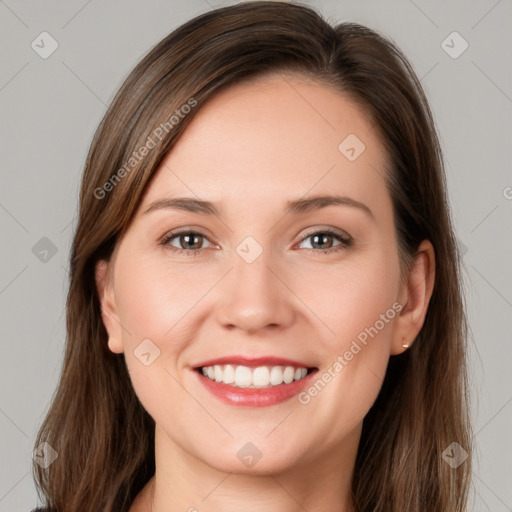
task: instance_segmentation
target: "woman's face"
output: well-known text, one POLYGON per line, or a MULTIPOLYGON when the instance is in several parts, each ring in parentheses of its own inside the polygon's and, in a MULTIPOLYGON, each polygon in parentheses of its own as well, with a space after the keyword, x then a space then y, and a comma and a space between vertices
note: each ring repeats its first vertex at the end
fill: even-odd
POLYGON ((297 76, 272 76, 225 89, 200 110, 158 170, 129 229, 116 248, 110 263, 113 274, 102 301, 111 351, 124 354, 136 394, 159 428, 167 454, 182 451, 225 472, 276 472, 300 463, 309 465, 333 454, 355 455, 362 421, 380 390, 390 354, 400 352, 404 330, 399 317, 408 292, 401 282, 392 204, 384 179, 386 157, 376 131, 366 116, 340 93, 297 76), (314 199, 323 196, 339 199, 314 199))

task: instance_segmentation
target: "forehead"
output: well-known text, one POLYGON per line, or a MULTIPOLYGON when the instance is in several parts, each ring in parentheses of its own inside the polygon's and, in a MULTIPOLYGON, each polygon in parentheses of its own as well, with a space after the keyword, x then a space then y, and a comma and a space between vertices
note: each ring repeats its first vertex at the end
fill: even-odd
POLYGON ((256 206, 275 200, 283 203, 289 198, 306 195, 309 191, 313 194, 336 192, 353 195, 358 200, 369 200, 374 196, 385 192, 386 154, 371 119, 343 93, 302 76, 286 74, 275 74, 232 85, 220 91, 200 109, 164 160, 146 193, 140 209, 156 199, 176 195, 193 195, 219 203, 242 200, 245 207, 256 206))

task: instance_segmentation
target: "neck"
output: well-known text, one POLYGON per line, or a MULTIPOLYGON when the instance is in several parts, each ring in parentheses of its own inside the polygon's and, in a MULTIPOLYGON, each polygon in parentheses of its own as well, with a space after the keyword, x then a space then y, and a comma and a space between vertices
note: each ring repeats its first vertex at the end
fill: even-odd
POLYGON ((263 506, 274 512, 295 512, 299 509, 315 512, 329 510, 333 512, 354 512, 351 494, 351 482, 360 434, 360 429, 351 434, 351 439, 346 439, 344 445, 327 453, 319 454, 313 459, 298 459, 297 463, 285 470, 275 471, 260 470, 259 474, 249 473, 243 474, 219 470, 185 451, 171 440, 157 425, 155 432, 155 447, 156 473, 145 488, 146 501, 145 512, 202 512, 206 509, 210 512, 260 512, 263 506))

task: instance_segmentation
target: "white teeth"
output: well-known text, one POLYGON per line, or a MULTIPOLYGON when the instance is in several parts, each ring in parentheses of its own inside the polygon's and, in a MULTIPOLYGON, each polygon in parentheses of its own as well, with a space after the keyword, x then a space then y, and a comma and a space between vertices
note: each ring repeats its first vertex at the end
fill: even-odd
POLYGON ((206 377, 217 382, 222 382, 237 387, 244 388, 248 387, 257 388, 267 387, 280 385, 284 383, 286 384, 303 379, 308 374, 307 367, 295 368, 291 366, 281 367, 283 366, 263 366, 255 368, 239 365, 231 365, 217 365, 201 368, 202 374, 206 377))
MULTIPOLYGON (((250 368, 243 366, 237 366, 235 373, 235 382, 236 386, 241 387, 249 387, 252 383, 252 373, 250 368)), ((217 364, 216 367, 221 368, 217 364)))
POLYGON ((270 373, 268 367, 259 367, 253 370, 252 379, 252 383, 254 386, 261 387, 268 386, 270 382, 270 373))
POLYGON ((222 379, 225 384, 231 384, 235 382, 235 371, 233 366, 231 365, 226 365, 224 368, 223 379, 222 379))
POLYGON ((283 379, 286 384, 293 382, 295 371, 293 367, 287 366, 284 371, 283 374, 283 379))
POLYGON ((270 384, 275 385, 279 385, 283 383, 283 376, 282 367, 278 366, 273 366, 270 372, 270 384))

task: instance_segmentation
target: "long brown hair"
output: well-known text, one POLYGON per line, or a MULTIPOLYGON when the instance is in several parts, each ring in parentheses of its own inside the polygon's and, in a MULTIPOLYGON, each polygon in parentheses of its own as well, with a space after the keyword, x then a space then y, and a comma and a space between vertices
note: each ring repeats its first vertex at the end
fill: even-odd
POLYGON ((155 471, 154 444, 154 421, 141 405, 133 389, 124 358, 109 351, 94 276, 95 263, 101 258, 108 259, 116 244, 126 230, 156 169, 198 110, 219 90, 229 85, 267 73, 297 73, 342 92, 363 108, 383 141, 391 164, 386 179, 392 199, 402 265, 406 268, 422 239, 431 240, 436 254, 435 286, 424 324, 412 347, 400 356, 392 356, 380 394, 364 420, 353 481, 354 501, 358 512, 462 512, 466 507, 470 485, 471 457, 455 469, 444 460, 443 453, 454 441, 471 455, 471 437, 466 368, 466 326, 459 254, 450 217, 441 149, 425 94, 410 64, 393 42, 363 25, 345 22, 332 27, 316 11, 301 3, 255 1, 220 8, 194 18, 160 41, 128 75, 97 129, 86 160, 81 187, 78 223, 72 246, 67 313, 67 339, 60 380, 49 409, 37 435, 35 446, 47 441, 59 456, 46 470, 34 461, 33 468, 37 489, 46 506, 57 512, 125 512, 155 471))

